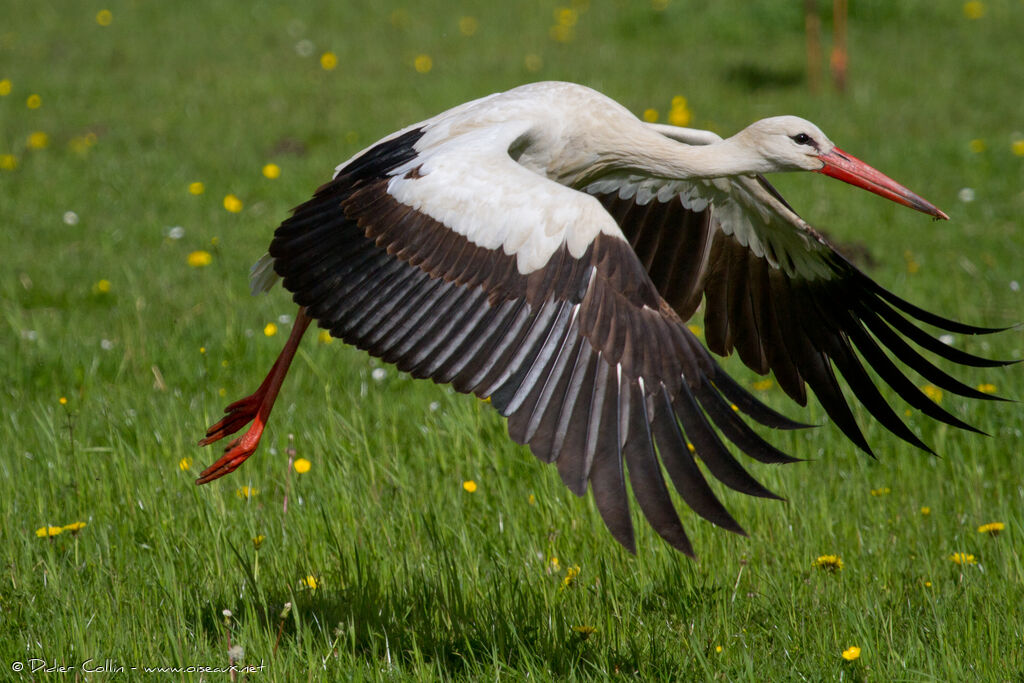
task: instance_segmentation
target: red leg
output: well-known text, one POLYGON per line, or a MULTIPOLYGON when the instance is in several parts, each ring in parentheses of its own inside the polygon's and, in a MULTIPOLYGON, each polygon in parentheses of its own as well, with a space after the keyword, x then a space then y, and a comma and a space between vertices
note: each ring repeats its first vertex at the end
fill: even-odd
POLYGON ((208 429, 204 438, 199 442, 200 446, 208 445, 239 430, 249 422, 254 423, 243 436, 229 443, 222 457, 202 472, 196 483, 203 484, 221 477, 233 471, 253 453, 258 445, 279 391, 301 340, 311 321, 304 308, 300 308, 288 340, 265 379, 253 394, 229 405, 225 410, 226 416, 208 429))

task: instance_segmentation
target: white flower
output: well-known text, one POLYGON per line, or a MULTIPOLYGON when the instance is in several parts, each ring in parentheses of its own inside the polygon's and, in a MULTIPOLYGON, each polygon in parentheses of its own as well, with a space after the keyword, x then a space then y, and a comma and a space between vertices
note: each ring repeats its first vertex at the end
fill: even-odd
POLYGON ((185 234, 185 229, 181 226, 173 226, 166 229, 166 236, 171 239, 177 240, 182 238, 185 234))
POLYGON ((75 225, 79 222, 79 218, 77 214, 73 211, 66 211, 63 215, 63 222, 67 225, 71 226, 75 225))
POLYGON ((965 187, 960 190, 958 194, 959 200, 965 203, 973 202, 975 198, 975 192, 973 188, 965 187))
POLYGON ((371 374, 372 377, 375 381, 380 382, 384 380, 387 376, 387 370, 383 368, 375 368, 371 374))

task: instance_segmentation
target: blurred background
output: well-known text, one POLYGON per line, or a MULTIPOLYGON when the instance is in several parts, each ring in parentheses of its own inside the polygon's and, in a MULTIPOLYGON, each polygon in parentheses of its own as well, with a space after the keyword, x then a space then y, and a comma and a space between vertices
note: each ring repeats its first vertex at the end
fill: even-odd
MULTIPOLYGON (((248 297, 248 268, 263 253, 277 224, 331 176, 335 166, 382 136, 465 101, 534 80, 570 80, 599 89, 647 120, 711 129, 726 137, 760 117, 790 113, 815 121, 834 142, 944 209, 952 220, 939 224, 883 200, 806 173, 771 178, 801 215, 839 241, 881 284, 928 309, 975 324, 1005 326, 1024 320, 1024 2, 1017 0, 714 1, 710 0, 509 0, 505 2, 269 1, 158 2, 151 0, 0 1, 0 416, 3 539, 13 582, 0 588, 0 605, 20 636, 2 643, 41 654, 66 625, 80 651, 106 639, 145 652, 169 648, 183 624, 205 636, 176 650, 179 657, 220 647, 219 609, 238 598, 248 576, 224 548, 267 534, 280 560, 264 559, 263 571, 293 589, 314 559, 338 587, 351 568, 319 543, 331 531, 319 514, 288 544, 277 538, 281 459, 259 454, 223 489, 192 487, 195 472, 218 455, 193 446, 225 403, 253 390, 282 344, 295 309, 284 291, 248 297), (158 616, 143 607, 122 629, 89 631, 89 614, 70 613, 71 597, 83 593, 131 599, 139 589, 170 597, 158 616), (84 521, 82 556, 107 572, 90 573, 77 546, 39 545, 36 528, 84 521), (256 482, 268 506, 248 505, 233 487, 256 482), (162 636, 146 629, 153 618, 164 619, 162 636)), ((549 526, 584 513, 588 519, 570 537, 607 545, 589 557, 618 553, 589 503, 574 500, 552 474, 504 439, 503 421, 431 384, 403 379, 353 350, 307 339, 263 444, 269 454, 285 453, 287 432, 300 434, 300 454, 314 461, 302 495, 345 521, 334 528, 402 553, 389 524, 427 525, 466 481, 479 480, 478 511, 438 533, 461 550, 459 563, 488 562, 460 534, 483 544, 504 509, 543 539, 549 526)), ((772 537, 798 533, 777 561, 807 568, 817 537, 864 541, 844 515, 906 465, 926 462, 877 429, 870 437, 892 469, 874 469, 829 426, 779 444, 806 456, 830 455, 816 469, 766 475, 770 487, 802 497, 807 519, 833 521, 805 529, 801 516, 737 502, 755 538, 699 530, 697 540, 721 566, 746 553, 769 557, 772 537), (869 484, 841 487, 849 477, 875 478, 869 484), (833 476, 837 489, 815 486, 833 476)), ((990 510, 1019 511, 1020 409, 959 404, 956 413, 997 437, 961 441, 925 420, 909 422, 934 445, 957 458, 926 461, 948 488, 931 501, 905 500, 904 510, 951 500, 942 538, 958 538, 990 510)), ((988 339, 956 339, 968 351, 1001 358, 1024 358, 1019 329, 988 339)), ((892 533, 939 558, 957 549, 912 527, 880 525, 880 548, 892 533)), ((647 537, 646 548, 670 577, 698 574, 647 537)), ((802 420, 821 420, 821 410, 794 411, 768 383, 760 397, 802 420)), ((999 394, 1024 398, 1019 367, 996 375, 999 394)), ((790 612, 784 589, 770 614, 790 612)), ((759 380, 731 361, 726 364, 749 384, 759 380)), ((397 612, 384 624, 402 633, 404 616, 397 612)), ((275 629, 254 625, 270 648, 275 629)), ((810 657, 836 657, 831 643, 810 657)), ((766 647, 774 636, 750 626, 766 647)), ((992 610, 1016 600, 989 600, 992 610)))

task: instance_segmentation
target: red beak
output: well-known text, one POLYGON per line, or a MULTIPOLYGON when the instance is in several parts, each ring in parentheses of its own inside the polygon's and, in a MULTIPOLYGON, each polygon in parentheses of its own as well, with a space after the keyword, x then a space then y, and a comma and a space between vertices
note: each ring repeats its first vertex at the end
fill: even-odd
POLYGON ((885 198, 939 219, 948 220, 948 216, 941 210, 882 173, 865 163, 835 147, 830 152, 819 155, 824 165, 818 172, 869 191, 885 198))

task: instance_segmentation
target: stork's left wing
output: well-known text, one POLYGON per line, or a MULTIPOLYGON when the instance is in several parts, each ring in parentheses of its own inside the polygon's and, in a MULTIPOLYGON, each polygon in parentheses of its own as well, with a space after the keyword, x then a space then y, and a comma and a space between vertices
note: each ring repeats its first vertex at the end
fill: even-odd
POLYGON ((727 529, 743 532, 715 495, 694 457, 698 455, 714 478, 749 495, 775 497, 748 474, 723 443, 722 435, 756 460, 778 463, 793 460, 764 441, 740 417, 740 412, 776 429, 800 426, 763 405, 729 378, 660 296, 615 223, 596 200, 525 169, 508 156, 507 148, 523 131, 513 126, 431 144, 428 130, 413 129, 378 144, 338 169, 338 174, 277 229, 268 255, 253 272, 257 287, 272 283, 271 266, 298 304, 331 333, 417 376, 451 384, 457 390, 491 398, 493 406, 509 419, 509 434, 543 461, 556 463, 564 482, 579 496, 590 486, 599 511, 615 538, 632 551, 635 547, 625 477, 626 469, 635 499, 654 529, 677 549, 693 554, 671 498, 662 468, 684 501, 698 514, 727 529))
POLYGON ((762 176, 678 182, 637 176, 600 179, 583 189, 597 197, 618 223, 661 294, 684 321, 691 317, 703 299, 706 343, 713 352, 726 356, 735 349, 744 363, 760 374, 773 373, 784 392, 804 406, 809 385, 831 418, 863 450, 872 453, 843 394, 834 370, 840 373, 856 397, 877 420, 893 433, 923 450, 932 451, 898 417, 868 374, 864 362, 905 401, 926 415, 959 428, 978 431, 928 398, 891 359, 889 353, 938 388, 971 398, 994 399, 948 375, 908 344, 908 340, 939 357, 967 366, 1000 366, 1008 362, 983 359, 942 343, 915 324, 921 322, 958 334, 981 334, 1000 330, 967 325, 927 312, 881 287, 836 251, 823 236, 802 220, 762 176))

